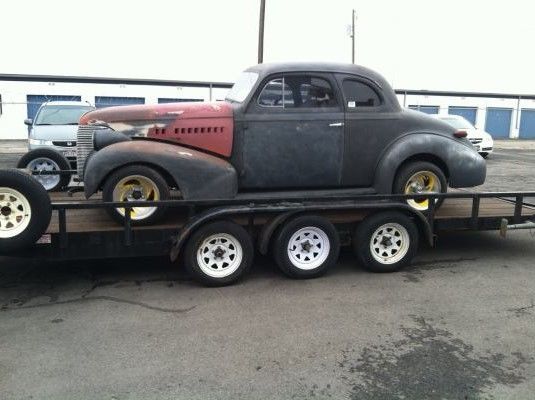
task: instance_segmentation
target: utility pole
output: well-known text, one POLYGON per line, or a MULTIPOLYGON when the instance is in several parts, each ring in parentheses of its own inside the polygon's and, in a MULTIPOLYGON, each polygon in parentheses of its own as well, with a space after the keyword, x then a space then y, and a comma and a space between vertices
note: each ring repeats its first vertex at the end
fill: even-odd
POLYGON ((355 28, 356 16, 356 12, 354 8, 352 11, 351 34, 350 35, 351 38, 352 54, 352 64, 355 64, 355 28))
POLYGON ((258 62, 259 64, 263 63, 264 38, 264 31, 265 9, 265 0, 261 0, 260 5, 259 29, 258 48, 258 62))

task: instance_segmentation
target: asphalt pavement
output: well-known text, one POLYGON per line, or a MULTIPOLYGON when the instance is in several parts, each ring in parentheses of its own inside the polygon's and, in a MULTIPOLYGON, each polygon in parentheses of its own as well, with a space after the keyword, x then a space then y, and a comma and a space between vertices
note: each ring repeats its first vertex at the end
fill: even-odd
MULTIPOLYGON (((422 248, 412 267, 394 274, 374 274, 363 271, 349 251, 343 251, 338 265, 324 278, 302 281, 285 279, 269 258, 257 257, 252 271, 241 283, 225 288, 203 288, 191 281, 179 266, 160 258, 50 264, 31 260, 0 259, 0 398, 5 399, 392 399, 532 399, 535 388, 535 232, 517 230, 503 239, 495 232, 441 233, 436 249, 422 248)), ((535 190, 535 147, 517 145, 521 148, 500 148, 488 159, 488 180, 479 190, 535 190)), ((0 167, 11 166, 18 154, 0 153, 0 167)))

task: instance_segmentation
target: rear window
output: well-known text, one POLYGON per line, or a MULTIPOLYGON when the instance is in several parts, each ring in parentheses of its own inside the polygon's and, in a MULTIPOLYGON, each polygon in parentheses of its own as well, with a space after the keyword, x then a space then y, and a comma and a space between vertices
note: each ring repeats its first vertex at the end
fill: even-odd
POLYGON ((375 107, 379 106, 381 104, 381 100, 377 92, 369 85, 360 81, 347 79, 343 83, 343 90, 346 107, 349 109, 353 109, 375 107))

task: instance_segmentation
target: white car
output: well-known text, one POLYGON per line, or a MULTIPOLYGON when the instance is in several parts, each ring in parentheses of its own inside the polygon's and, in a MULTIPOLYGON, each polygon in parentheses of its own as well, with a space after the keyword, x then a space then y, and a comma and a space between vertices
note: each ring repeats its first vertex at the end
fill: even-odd
POLYGON ((467 133, 467 139, 471 142, 482 157, 487 158, 493 151, 493 137, 488 133, 475 127, 467 120, 464 117, 456 115, 435 115, 435 117, 446 122, 455 128, 461 130, 465 130, 467 133))

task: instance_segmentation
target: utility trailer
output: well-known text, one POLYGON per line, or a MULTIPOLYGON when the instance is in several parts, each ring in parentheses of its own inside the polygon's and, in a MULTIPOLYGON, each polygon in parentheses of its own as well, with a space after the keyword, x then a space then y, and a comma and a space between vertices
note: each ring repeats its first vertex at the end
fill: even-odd
MULTIPOLYGON (((172 200, 149 202, 104 202, 100 200, 85 200, 77 193, 45 193, 50 205, 51 213, 46 226, 36 242, 14 249, 0 248, 2 255, 58 260, 113 258, 169 255, 172 260, 180 259, 198 282, 213 286, 229 284, 242 277, 251 266, 255 250, 262 254, 272 254, 283 273, 295 278, 308 278, 320 276, 336 263, 340 245, 352 245, 360 264, 372 272, 389 272, 397 270, 410 263, 417 251, 419 241, 433 247, 438 233, 447 230, 499 230, 504 236, 507 229, 525 229, 535 227, 535 206, 524 200, 535 196, 535 192, 486 193, 457 191, 443 194, 409 195, 360 195, 345 191, 242 194, 233 199, 219 200, 172 200), (139 207, 164 207, 168 209, 164 222, 148 226, 135 226, 129 214, 139 207), (111 219, 106 211, 109 207, 125 209, 125 217, 123 226, 111 219), (413 210, 406 200, 423 197, 428 200, 428 209, 424 212, 413 210)), ((7 213, 5 194, 6 187, 0 187, 0 222, 7 213)))

